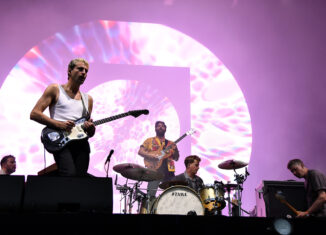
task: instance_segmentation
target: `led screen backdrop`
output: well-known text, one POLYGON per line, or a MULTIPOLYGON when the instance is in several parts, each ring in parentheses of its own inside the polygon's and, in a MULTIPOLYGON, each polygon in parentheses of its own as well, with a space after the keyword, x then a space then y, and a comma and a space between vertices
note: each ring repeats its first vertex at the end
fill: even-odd
MULTIPOLYGON (((181 32, 159 24, 121 22, 100 20, 74 26, 57 33, 42 41, 27 52, 16 64, 3 83, 0 93, 0 124, 4 138, 0 144, 1 155, 12 154, 17 157, 17 174, 35 174, 45 166, 53 163, 52 156, 48 153, 44 159, 44 150, 40 140, 40 133, 43 126, 29 120, 30 111, 45 89, 51 83, 65 83, 67 78, 67 65, 72 58, 82 57, 90 61, 90 71, 82 90, 92 95, 95 101, 93 115, 94 120, 135 109, 150 109, 150 114, 136 119, 129 117, 99 126, 96 135, 90 140, 92 151, 89 173, 98 176, 105 176, 104 163, 110 148, 115 150, 110 167, 109 176, 115 177, 112 167, 117 164, 128 162, 143 164, 142 159, 137 155, 138 147, 146 138, 154 135, 154 122, 159 119, 165 121, 168 127, 167 138, 175 140, 190 128, 194 128, 197 132, 180 143, 181 158, 177 164, 177 173, 184 171, 183 158, 189 154, 198 154, 202 159, 199 174, 208 185, 217 180, 225 182, 233 180, 233 171, 221 170, 217 166, 220 162, 230 159, 236 159, 246 162, 250 160, 252 137, 250 116, 245 99, 234 77, 221 61, 204 46, 181 32)), ((118 183, 122 184, 126 181, 120 175, 118 183)), ((115 207, 121 200, 115 196, 115 207)), ((117 206, 114 212, 120 212, 117 206)))

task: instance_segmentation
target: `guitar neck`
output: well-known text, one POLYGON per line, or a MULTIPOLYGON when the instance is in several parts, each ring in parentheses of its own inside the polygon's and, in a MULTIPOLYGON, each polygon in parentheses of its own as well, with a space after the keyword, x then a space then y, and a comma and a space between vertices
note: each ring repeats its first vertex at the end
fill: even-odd
MULTIPOLYGON (((175 141, 173 142, 176 144, 181 141, 181 140, 187 136, 186 132, 185 134, 180 137, 175 141)), ((166 150, 170 150, 168 149, 172 148, 172 145, 171 145, 166 148, 164 149, 166 150)))
POLYGON ((286 201, 288 200, 285 200, 284 196, 283 196, 276 194, 275 195, 275 196, 280 202, 284 204, 297 215, 299 214, 299 213, 291 204, 286 201))
POLYGON ((174 142, 176 144, 181 141, 181 140, 187 136, 186 132, 185 134, 184 134, 180 137, 174 142))
POLYGON ((130 115, 129 112, 125 112, 127 113, 124 113, 117 115, 102 119, 98 120, 93 122, 95 126, 98 125, 102 124, 118 119, 125 117, 130 115))
POLYGON ((300 213, 290 204, 286 201, 282 202, 290 208, 288 209, 290 209, 297 215, 300 213))

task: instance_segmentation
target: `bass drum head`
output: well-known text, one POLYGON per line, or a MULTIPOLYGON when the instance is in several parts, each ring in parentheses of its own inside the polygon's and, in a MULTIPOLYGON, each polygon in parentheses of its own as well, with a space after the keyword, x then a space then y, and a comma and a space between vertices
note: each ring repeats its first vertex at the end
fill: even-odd
POLYGON ((204 208, 202 204, 201 200, 198 194, 192 189, 188 187, 184 186, 174 186, 165 190, 156 200, 152 208, 152 213, 156 214, 179 215, 186 215, 194 212, 198 215, 204 215, 204 208))

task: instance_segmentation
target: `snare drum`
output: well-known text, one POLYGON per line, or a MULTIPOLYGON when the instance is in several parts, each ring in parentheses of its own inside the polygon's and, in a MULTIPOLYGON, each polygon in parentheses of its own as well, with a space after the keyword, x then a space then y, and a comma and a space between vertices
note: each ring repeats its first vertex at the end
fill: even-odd
POLYGON ((152 208, 152 213, 157 214, 163 214, 186 215, 191 214, 204 215, 204 208, 202 204, 201 200, 198 194, 192 189, 188 187, 184 186, 172 186, 164 191, 156 200, 152 208))
POLYGON ((214 212, 214 210, 223 210, 226 205, 224 197, 224 194, 225 192, 222 186, 223 185, 215 184, 213 185, 205 185, 200 191, 200 196, 204 207, 207 212, 208 210, 208 213, 214 212))

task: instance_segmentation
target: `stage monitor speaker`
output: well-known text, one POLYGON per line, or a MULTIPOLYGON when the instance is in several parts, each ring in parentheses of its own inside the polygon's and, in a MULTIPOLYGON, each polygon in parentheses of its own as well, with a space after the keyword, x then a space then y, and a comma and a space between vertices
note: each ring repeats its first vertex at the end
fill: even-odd
POLYGON ((262 181, 259 187, 256 188, 256 202, 257 216, 262 217, 295 217, 295 213, 279 200, 275 196, 276 192, 281 192, 287 202, 291 205, 297 210, 301 211, 306 209, 305 195, 304 188, 304 183, 296 181, 262 181))
POLYGON ((112 182, 112 178, 82 177, 56 177, 28 176, 26 185, 24 201, 24 210, 28 211, 47 212, 93 212, 112 213, 113 203, 112 182))
POLYGON ((21 210, 22 209, 23 195, 24 190, 25 178, 24 176, 17 176, 1 175, 0 178, 0 211, 3 212, 17 212, 21 210))

